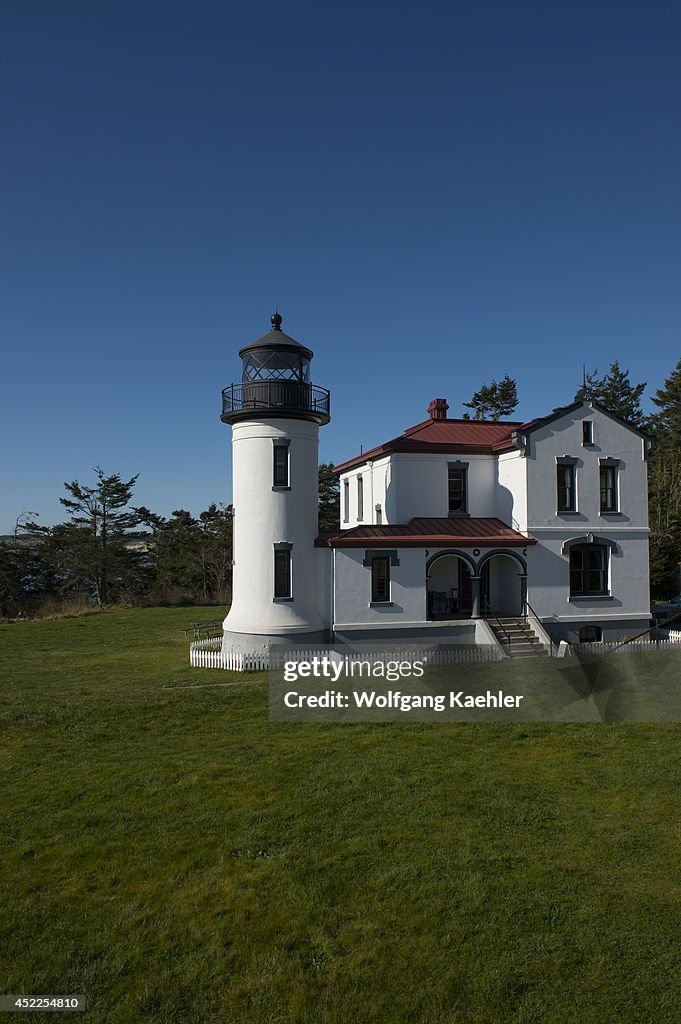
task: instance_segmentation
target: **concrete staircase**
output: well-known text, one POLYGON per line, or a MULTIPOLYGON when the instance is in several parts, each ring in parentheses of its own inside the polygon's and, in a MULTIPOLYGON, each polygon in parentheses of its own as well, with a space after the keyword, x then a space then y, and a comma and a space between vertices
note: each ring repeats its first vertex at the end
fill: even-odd
POLYGON ((532 627, 525 619, 518 617, 499 616, 498 618, 488 617, 487 622, 505 651, 513 658, 526 658, 547 657, 549 653, 545 646, 535 632, 532 627))

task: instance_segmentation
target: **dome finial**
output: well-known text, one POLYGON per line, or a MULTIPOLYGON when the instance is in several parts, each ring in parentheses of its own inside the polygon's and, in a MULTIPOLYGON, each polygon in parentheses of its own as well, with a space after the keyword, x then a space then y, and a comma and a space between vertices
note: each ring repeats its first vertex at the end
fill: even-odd
POLYGON ((281 331, 282 317, 277 309, 271 318, 272 330, 281 331))

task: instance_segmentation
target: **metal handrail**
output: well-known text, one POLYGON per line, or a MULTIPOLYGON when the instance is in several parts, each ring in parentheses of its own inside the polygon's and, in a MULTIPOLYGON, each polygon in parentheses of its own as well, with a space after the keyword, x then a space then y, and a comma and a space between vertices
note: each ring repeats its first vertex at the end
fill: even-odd
POLYGON ((486 613, 486 618, 492 618, 498 625, 499 629, 503 635, 504 639, 504 642, 508 644, 509 656, 512 648, 512 641, 511 636, 507 631, 496 614, 492 610, 486 597, 483 602, 486 613))
POLYGON ((266 379, 232 384, 222 390, 222 415, 226 416, 249 411, 285 410, 295 413, 309 413, 328 420, 330 413, 330 393, 328 389, 299 381, 287 379, 266 379))
MULTIPOLYGON (((525 596, 523 611, 524 618, 527 620, 528 617, 527 612, 528 609, 541 625, 541 620, 527 598, 525 596)), ((552 656, 554 644, 552 639, 549 635, 549 655, 552 656)))

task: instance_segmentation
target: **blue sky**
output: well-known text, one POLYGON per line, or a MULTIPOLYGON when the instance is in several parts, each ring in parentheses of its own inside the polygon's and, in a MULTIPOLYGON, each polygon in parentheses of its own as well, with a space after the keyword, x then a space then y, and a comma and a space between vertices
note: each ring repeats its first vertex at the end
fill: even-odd
POLYGON ((0 313, 2 356, 0 532, 10 532, 22 507, 40 512, 43 523, 59 520, 63 480, 89 479, 93 465, 127 476, 140 473, 136 500, 166 515, 179 506, 197 512, 230 496, 229 429, 219 422, 220 389, 239 377, 238 348, 263 333, 278 301, 286 331, 315 350, 314 381, 332 389, 333 422, 321 431, 321 458, 339 462, 423 419, 430 398, 445 396, 455 416, 480 384, 507 372, 518 379, 522 419, 573 399, 583 364, 603 370, 615 358, 654 391, 681 357, 681 63, 681 9, 675 4, 581 3, 288 3, 66 2, 5 5, 1 14, 0 313))

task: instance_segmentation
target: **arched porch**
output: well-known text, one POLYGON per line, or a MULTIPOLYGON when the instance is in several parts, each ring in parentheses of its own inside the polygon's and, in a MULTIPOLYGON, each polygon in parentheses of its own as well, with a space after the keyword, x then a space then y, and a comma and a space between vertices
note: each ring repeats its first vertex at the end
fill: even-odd
POLYGON ((501 551, 489 554, 480 562, 480 602, 483 615, 518 617, 524 615, 527 595, 527 574, 526 563, 522 557, 510 551, 501 551))
POLYGON ((479 582, 474 563, 463 553, 451 551, 439 553, 431 558, 427 565, 426 579, 427 597, 427 616, 429 620, 446 620, 477 617, 479 613, 478 586, 479 582))

